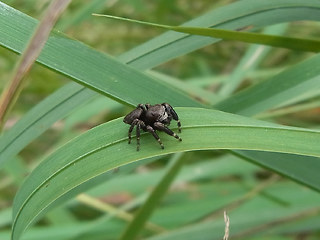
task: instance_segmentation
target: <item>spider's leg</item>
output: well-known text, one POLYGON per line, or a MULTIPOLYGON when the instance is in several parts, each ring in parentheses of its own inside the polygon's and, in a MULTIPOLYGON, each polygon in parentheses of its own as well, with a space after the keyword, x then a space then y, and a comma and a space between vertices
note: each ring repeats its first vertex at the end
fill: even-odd
POLYGON ((181 124, 180 120, 177 120, 177 124, 179 133, 181 133, 181 124))
POLYGON ((145 130, 146 128, 145 123, 143 121, 139 120, 137 120, 136 126, 136 130, 137 146, 137 151, 139 151, 140 147, 140 134, 141 128, 145 130))
POLYGON ((163 131, 169 135, 174 137, 180 141, 182 141, 182 139, 175 133, 170 129, 163 124, 164 123, 159 122, 155 122, 154 125, 158 130, 163 131))
POLYGON ((135 125, 136 125, 139 120, 138 119, 134 119, 136 120, 133 120, 129 129, 128 134, 128 138, 129 138, 128 142, 130 145, 131 141, 131 134, 135 125))
POLYGON ((137 124, 136 128, 136 132, 137 146, 137 151, 139 151, 140 147, 140 126, 141 128, 140 124, 140 120, 137 124))
POLYGON ((148 125, 149 126, 146 126, 147 131, 151 133, 156 140, 157 140, 163 150, 164 148, 164 146, 162 142, 159 137, 155 131, 152 127, 148 125))
POLYGON ((128 144, 132 143, 131 142, 131 134, 135 125, 136 124, 132 123, 129 129, 128 136, 128 144))

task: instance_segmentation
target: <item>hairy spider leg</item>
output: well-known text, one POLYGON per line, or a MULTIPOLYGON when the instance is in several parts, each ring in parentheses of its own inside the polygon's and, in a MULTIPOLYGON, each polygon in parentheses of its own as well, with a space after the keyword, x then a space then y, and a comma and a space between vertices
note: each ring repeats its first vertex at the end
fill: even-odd
POLYGON ((139 120, 136 126, 136 133, 137 147, 137 151, 139 151, 140 147, 140 122, 139 120))
POLYGON ((133 130, 133 129, 136 124, 135 119, 131 124, 131 125, 128 132, 128 144, 132 143, 131 142, 131 134, 133 130))
POLYGON ((138 119, 134 119, 136 120, 133 120, 129 129, 128 134, 128 138, 129 138, 128 142, 130 145, 131 141, 131 134, 133 130, 134 126, 137 126, 136 130, 138 130, 137 127, 138 129, 138 124, 139 126, 139 138, 140 136, 140 124, 142 123, 144 127, 144 123, 140 120, 138 119))
POLYGON ((180 141, 182 141, 182 139, 175 133, 170 129, 163 124, 164 123, 159 122, 155 122, 154 125, 158 130, 163 131, 169 135, 174 137, 180 141))
POLYGON ((149 126, 146 126, 147 131, 152 134, 155 139, 157 140, 163 150, 164 148, 164 146, 161 140, 155 131, 152 127, 148 125, 149 126))
POLYGON ((177 124, 179 133, 181 133, 181 124, 180 120, 177 120, 177 124))
POLYGON ((136 131, 137 147, 137 151, 139 151, 140 147, 140 132, 141 128, 144 129, 146 129, 144 122, 138 119, 135 119, 132 123, 130 128, 129 131, 129 135, 128 133, 129 139, 129 144, 131 141, 131 134, 134 127, 135 125, 136 127, 136 131))

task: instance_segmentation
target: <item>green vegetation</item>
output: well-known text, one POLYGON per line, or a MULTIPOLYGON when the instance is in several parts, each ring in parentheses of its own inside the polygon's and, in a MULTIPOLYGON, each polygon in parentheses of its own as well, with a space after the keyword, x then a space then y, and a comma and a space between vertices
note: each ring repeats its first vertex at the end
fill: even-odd
MULTIPOLYGON (((228 239, 318 239, 320 235, 320 177, 320 133, 319 126, 320 55, 299 49, 318 49, 320 10, 320 4, 318 0, 220 1, 196 1, 192 2, 162 0, 156 3, 141 0, 129 1, 83 0, 72 2, 58 21, 39 57, 26 78, 26 83, 9 114, 0 139, 0 239, 119 239, 123 240, 136 239, 161 240, 172 239, 223 239, 225 232, 230 232, 228 239), (134 136, 131 146, 127 144, 128 126, 122 122, 123 116, 140 103, 156 103, 167 102, 174 107, 182 122, 182 143, 163 133, 159 134, 165 146, 163 151, 150 134, 142 133, 141 148, 137 153, 134 136), (180 33, 122 21, 93 17, 94 12, 174 26, 182 24, 186 27, 214 28, 253 33, 258 43, 271 41, 265 35, 274 35, 294 39, 294 44, 287 49, 180 33), (224 210, 231 219, 228 228, 224 219, 224 210)), ((15 1, 0 2, 0 67, 0 86, 2 90, 16 72, 14 68, 25 48, 47 6, 34 0, 22 3, 15 1)), ((175 122, 171 122, 171 129, 176 130, 175 122)), ((284 46, 281 41, 274 46, 284 46)))

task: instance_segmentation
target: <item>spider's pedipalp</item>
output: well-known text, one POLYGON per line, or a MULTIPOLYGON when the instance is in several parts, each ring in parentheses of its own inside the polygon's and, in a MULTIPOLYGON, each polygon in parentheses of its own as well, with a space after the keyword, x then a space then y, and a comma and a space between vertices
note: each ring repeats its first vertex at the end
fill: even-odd
POLYGON ((169 113, 176 122, 177 120, 177 124, 179 133, 181 133, 181 123, 177 114, 173 108, 172 106, 167 103, 162 103, 162 104, 166 109, 167 113, 168 111, 169 113))

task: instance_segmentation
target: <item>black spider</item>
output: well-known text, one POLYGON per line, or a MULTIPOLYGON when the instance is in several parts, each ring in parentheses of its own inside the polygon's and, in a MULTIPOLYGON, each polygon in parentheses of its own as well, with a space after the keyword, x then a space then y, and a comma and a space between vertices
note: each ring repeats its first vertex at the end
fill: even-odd
POLYGON ((170 129, 167 127, 170 123, 172 119, 176 120, 177 122, 179 132, 181 132, 181 124, 177 114, 172 107, 167 103, 163 103, 161 104, 152 105, 148 104, 139 104, 135 110, 126 115, 123 121, 128 124, 131 125, 129 129, 128 135, 129 139, 129 145, 131 142, 131 134, 133 130, 134 126, 136 126, 137 147, 137 151, 139 151, 140 145, 140 129, 142 129, 146 132, 150 132, 159 143, 162 149, 164 149, 164 146, 156 132, 156 130, 164 132, 174 137, 180 141, 182 141, 182 139, 170 129))

